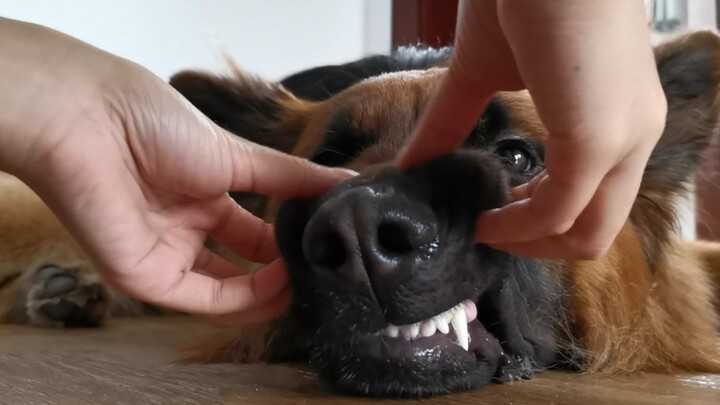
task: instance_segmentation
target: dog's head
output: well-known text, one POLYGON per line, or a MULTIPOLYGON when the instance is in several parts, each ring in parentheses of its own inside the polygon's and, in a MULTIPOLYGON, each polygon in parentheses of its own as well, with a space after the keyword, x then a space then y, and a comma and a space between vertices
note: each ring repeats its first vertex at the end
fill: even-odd
MULTIPOLYGON (((210 118, 237 134, 324 165, 349 167, 361 173, 319 197, 284 201, 275 218, 278 245, 288 265, 295 294, 292 309, 276 330, 267 351, 276 360, 304 358, 317 370, 323 383, 336 390, 357 394, 414 396, 442 393, 483 386, 489 382, 526 378, 559 360, 558 330, 568 329, 562 275, 555 265, 498 251, 471 241, 475 220, 481 211, 504 205, 508 188, 528 181, 542 170, 545 133, 527 92, 501 93, 495 96, 459 151, 401 171, 390 164, 408 137, 442 75, 447 50, 403 50, 389 57, 368 59, 344 66, 359 70, 352 75, 337 75, 343 66, 315 69, 289 78, 284 85, 270 84, 242 73, 231 79, 186 72, 175 77, 171 83, 210 118), (310 99, 301 101, 291 91, 310 99), (327 95, 318 90, 333 88, 327 95)), ((631 220, 643 240, 646 253, 650 258, 669 235, 674 220, 671 197, 691 175, 715 123, 719 44, 714 34, 698 33, 656 49, 657 63, 670 108, 666 131, 651 158, 631 220), (642 237, 646 221, 662 222, 668 236, 642 237)))

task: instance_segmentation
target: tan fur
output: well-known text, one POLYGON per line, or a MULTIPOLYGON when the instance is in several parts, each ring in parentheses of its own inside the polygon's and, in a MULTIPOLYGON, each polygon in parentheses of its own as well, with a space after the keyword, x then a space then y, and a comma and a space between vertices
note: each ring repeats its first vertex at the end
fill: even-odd
POLYGON ((0 223, 2 227, 0 234, 0 276, 41 264, 42 261, 53 260, 62 264, 66 262, 87 261, 86 256, 52 213, 36 195, 18 179, 0 172, 0 223))
POLYGON ((542 142, 547 138, 548 134, 546 129, 543 125, 536 110, 529 92, 525 91, 499 93, 497 96, 510 110, 519 113, 511 114, 511 119, 510 126, 518 130, 523 133, 530 135, 542 142))
POLYGON ((686 255, 697 258, 706 272, 710 285, 713 290, 712 295, 717 314, 720 314, 720 243, 707 241, 683 241, 680 245, 682 255, 686 255))
POLYGON ((249 325, 229 327, 213 333, 182 348, 181 350, 183 363, 214 363, 223 362, 246 363, 264 362, 268 360, 266 356, 268 342, 275 327, 275 321, 249 325))
MULTIPOLYGON (((688 249, 689 242, 674 240, 663 259, 653 269, 647 264, 637 236, 629 224, 620 235, 607 256, 599 260, 574 263, 566 268, 567 275, 572 281, 573 309, 578 318, 582 331, 581 339, 586 353, 587 368, 589 372, 613 373, 643 371, 670 372, 679 370, 720 373, 720 355, 716 349, 718 321, 713 303, 715 298, 705 262, 701 256, 688 249)), ((715 253, 720 252, 715 245, 715 253)))
MULTIPOLYGON (((45 265, 51 264, 60 267, 77 269, 82 283, 87 284, 104 284, 93 263, 69 234, 52 212, 34 192, 17 178, 0 172, 0 260, 0 322, 10 322, 11 312, 19 299, 19 285, 27 281, 35 270, 45 265)), ((100 318, 110 315, 122 316, 127 315, 139 315, 145 312, 142 304, 120 292, 107 288, 108 303, 95 308, 100 318)), ((35 315, 33 311, 34 302, 29 302, 27 313, 30 323, 39 326, 47 325, 47 321, 35 315)), ((83 299, 75 295, 68 296, 68 300, 83 299)), ((34 286, 28 293, 34 293, 34 286)))

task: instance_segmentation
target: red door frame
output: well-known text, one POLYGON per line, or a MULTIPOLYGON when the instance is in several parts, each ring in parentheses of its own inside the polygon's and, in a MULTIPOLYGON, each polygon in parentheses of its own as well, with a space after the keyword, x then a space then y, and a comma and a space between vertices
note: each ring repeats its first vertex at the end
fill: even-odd
POLYGON ((453 42, 457 14, 458 0, 393 0, 392 7, 392 42, 393 48, 404 45, 410 45, 421 44, 435 47, 449 45, 453 42))

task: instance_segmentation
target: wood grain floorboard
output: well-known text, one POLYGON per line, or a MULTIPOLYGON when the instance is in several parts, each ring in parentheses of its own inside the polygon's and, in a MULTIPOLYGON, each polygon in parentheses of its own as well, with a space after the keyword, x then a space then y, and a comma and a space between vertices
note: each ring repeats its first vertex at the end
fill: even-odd
POLYGON ((182 318, 115 319, 100 329, 72 330, 54 330, 9 326, 0 326, 0 404, 16 405, 79 404, 291 404, 356 404, 401 403, 477 405, 482 404, 581 404, 676 404, 681 405, 720 404, 720 376, 703 375, 685 376, 642 375, 612 378, 580 375, 562 372, 549 372, 536 377, 533 381, 502 385, 492 385, 480 390, 418 401, 383 401, 335 396, 319 390, 313 374, 296 365, 185 365, 177 363, 177 348, 203 334, 207 327, 182 318))

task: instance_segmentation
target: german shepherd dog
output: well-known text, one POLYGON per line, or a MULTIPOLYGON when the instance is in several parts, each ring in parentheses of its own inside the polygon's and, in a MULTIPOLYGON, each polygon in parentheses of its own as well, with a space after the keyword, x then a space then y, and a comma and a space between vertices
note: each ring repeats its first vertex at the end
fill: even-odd
MULTIPOLYGON (((677 232, 676 206, 692 179, 719 121, 720 38, 711 32, 694 32, 655 47, 656 62, 669 107, 665 130, 647 165, 640 190, 626 224, 606 255, 596 260, 550 261, 512 255, 471 241, 476 217, 483 211, 504 205, 509 188, 529 181, 543 169, 543 144, 548 136, 526 91, 497 93, 460 150, 401 171, 391 163, 411 132, 445 69, 452 50, 411 47, 345 64, 309 69, 272 84, 237 68, 230 77, 188 70, 172 77, 171 84, 214 122, 246 139, 329 166, 343 166, 362 173, 315 198, 268 201, 250 194, 233 194, 237 201, 275 224, 277 243, 289 269, 294 298, 288 313, 272 322, 229 328, 198 343, 188 361, 304 362, 317 372, 321 385, 338 393, 373 396, 418 397, 478 388, 489 383, 528 379, 547 368, 562 367, 593 373, 672 372, 680 371, 720 373, 719 329, 720 243, 681 240, 677 232)), ((67 282, 64 289, 51 282, 70 268, 37 248, 32 261, 26 260, 0 279, 0 309, 9 321, 65 323, 69 319, 99 320, 74 300, 75 307, 46 312, 89 283, 67 282)), ((103 311, 114 305, 110 290, 101 283, 103 311)), ((3 217, 2 222, 17 221, 18 214, 3 217)), ((26 235, 19 230, 12 236, 22 239, 26 235)))

